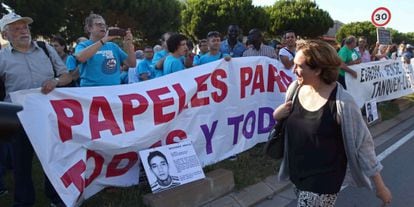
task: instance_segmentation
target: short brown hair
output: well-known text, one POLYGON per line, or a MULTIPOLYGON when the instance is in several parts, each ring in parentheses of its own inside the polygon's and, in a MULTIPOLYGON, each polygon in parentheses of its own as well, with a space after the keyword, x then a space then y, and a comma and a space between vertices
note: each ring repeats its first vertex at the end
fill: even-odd
POLYGON ((298 40, 297 43, 296 51, 302 51, 305 57, 305 63, 313 70, 320 69, 321 71, 320 77, 322 81, 323 81, 327 84, 329 84, 336 81, 339 73, 339 67, 341 64, 341 60, 337 54, 335 49, 330 45, 328 43, 321 40, 298 40))

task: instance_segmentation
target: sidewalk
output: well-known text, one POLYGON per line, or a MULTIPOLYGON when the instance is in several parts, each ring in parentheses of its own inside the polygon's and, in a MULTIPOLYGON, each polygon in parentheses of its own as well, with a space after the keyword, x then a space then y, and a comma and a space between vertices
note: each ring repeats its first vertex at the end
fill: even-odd
MULTIPOLYGON (((246 207, 250 206, 263 207, 284 207, 296 199, 296 197, 293 192, 291 183, 287 182, 281 183, 277 181, 277 175, 273 175, 268 177, 264 180, 256 184, 247 187, 242 190, 228 194, 203 206, 204 207, 246 207), (266 204, 266 199, 271 200, 271 204, 266 204)), ((398 100, 398 104, 401 112, 392 119, 384 121, 380 121, 369 127, 372 135, 377 146, 378 145, 383 142, 384 138, 380 136, 400 123, 414 116, 414 107, 409 107, 408 101, 398 100)))

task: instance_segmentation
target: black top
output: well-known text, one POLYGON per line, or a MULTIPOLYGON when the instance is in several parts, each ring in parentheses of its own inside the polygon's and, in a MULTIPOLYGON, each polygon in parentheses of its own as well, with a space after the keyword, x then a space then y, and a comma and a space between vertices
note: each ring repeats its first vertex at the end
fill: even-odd
POLYGON ((288 134, 288 157, 290 176, 291 180, 299 190, 325 194, 331 194, 338 193, 345 176, 347 161, 342 138, 341 128, 336 119, 336 105, 335 100, 337 87, 334 88, 326 104, 317 111, 311 112, 303 108, 298 97, 294 102, 292 112, 286 121, 287 126, 286 131, 288 134))

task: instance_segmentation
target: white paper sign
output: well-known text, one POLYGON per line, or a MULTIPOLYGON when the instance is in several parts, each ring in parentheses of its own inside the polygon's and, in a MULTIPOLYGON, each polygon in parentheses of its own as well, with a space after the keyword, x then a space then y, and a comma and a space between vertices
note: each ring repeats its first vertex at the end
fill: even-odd
POLYGON ((198 158, 190 141, 183 141, 183 142, 141 151, 139 153, 144 168, 153 193, 157 193, 169 189, 194 181, 205 178, 205 176, 198 158))
POLYGON ((373 122, 378 119, 378 117, 377 104, 375 100, 372 100, 365 103, 365 105, 366 115, 368 124, 373 122))

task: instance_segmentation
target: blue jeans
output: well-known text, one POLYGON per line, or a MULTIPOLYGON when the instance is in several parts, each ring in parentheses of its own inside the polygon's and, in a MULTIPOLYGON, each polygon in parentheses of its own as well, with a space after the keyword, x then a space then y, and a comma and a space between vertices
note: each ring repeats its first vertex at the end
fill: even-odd
POLYGON ((7 189, 5 185, 4 178, 5 174, 6 176, 7 169, 11 169, 11 144, 7 142, 0 142, 0 191, 5 190, 7 189))
MULTIPOLYGON (((35 202, 35 190, 33 185, 32 176, 32 164, 33 156, 34 152, 31 144, 26 134, 22 128, 12 139, 13 165, 14 169, 13 172, 15 184, 14 198, 14 202, 13 206, 33 206, 35 202)), ((45 175, 45 181, 44 185, 45 191, 46 196, 54 203, 60 203, 62 202, 60 198, 47 177, 45 175)))

